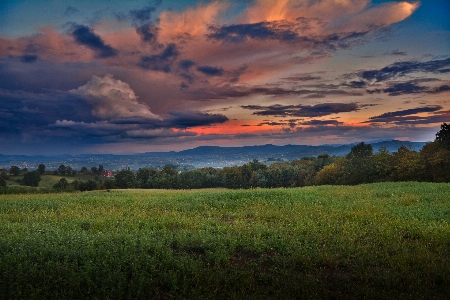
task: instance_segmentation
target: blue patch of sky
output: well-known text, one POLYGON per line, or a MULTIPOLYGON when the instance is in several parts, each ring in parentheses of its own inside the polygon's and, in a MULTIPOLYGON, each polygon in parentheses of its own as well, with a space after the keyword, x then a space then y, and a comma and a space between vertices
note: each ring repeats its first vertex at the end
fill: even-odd
MULTIPOLYGON (((336 55, 335 59, 340 56, 345 57, 341 59, 356 58, 361 58, 367 65, 379 64, 379 63, 387 65, 399 60, 420 60, 425 59, 429 61, 430 57, 423 57, 430 55, 435 58, 449 57, 450 51, 450 1, 432 0, 421 1, 419 8, 408 18, 398 23, 391 26, 389 31, 379 36, 370 42, 346 51, 342 51, 336 55), (379 55, 399 50, 400 52, 404 51, 407 55, 400 58, 397 56, 379 55)), ((375 5, 385 2, 393 2, 384 0, 376 0, 372 2, 375 5)), ((358 64, 358 60, 352 60, 353 64, 358 64)))
MULTIPOLYGON (((39 27, 50 26, 57 30, 66 30, 64 25, 68 22, 87 25, 95 24, 100 19, 115 19, 118 13, 127 14, 129 11, 143 8, 150 5, 156 7, 155 16, 164 10, 182 11, 190 7, 195 7, 200 4, 204 5, 213 1, 183 0, 165 0, 159 1, 137 0, 131 1, 113 0, 91 1, 45 1, 23 0, 0 0, 0 36, 9 37, 16 37, 29 35, 37 33, 39 27), (68 14, 67 10, 70 6, 72 13, 68 14)), ((233 0, 229 2, 231 7, 224 18, 231 19, 245 8, 252 1, 246 0, 233 0)))

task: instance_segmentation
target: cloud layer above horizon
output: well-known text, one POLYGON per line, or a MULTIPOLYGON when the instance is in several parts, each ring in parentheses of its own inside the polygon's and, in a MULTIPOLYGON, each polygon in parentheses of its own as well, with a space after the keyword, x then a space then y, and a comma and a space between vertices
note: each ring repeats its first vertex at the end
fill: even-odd
POLYGON ((124 153, 179 150, 204 145, 299 144, 326 144, 385 139, 432 140, 441 122, 450 122, 450 84, 449 25, 438 13, 450 6, 442 2, 374 1, 335 0, 331 1, 283 0, 230 1, 157 1, 150 5, 147 1, 67 2, 54 4, 30 1, 12 1, 0 7, 0 59, 0 154, 93 153, 124 153), (32 15, 31 8, 44 13, 32 15))

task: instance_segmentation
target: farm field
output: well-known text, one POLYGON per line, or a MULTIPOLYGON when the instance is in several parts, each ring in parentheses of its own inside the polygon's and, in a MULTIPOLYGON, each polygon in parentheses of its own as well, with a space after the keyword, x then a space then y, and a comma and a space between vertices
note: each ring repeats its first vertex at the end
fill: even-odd
MULTIPOLYGON (((39 183, 39 187, 44 188, 51 188, 57 183, 58 183, 61 178, 65 178, 69 184, 75 180, 85 181, 90 180, 94 180, 95 176, 87 175, 70 176, 54 175, 44 174, 46 175, 41 175, 41 180, 39 183)), ((23 179, 23 175, 19 175, 17 176, 13 176, 8 180, 6 180, 8 186, 12 186, 21 187, 20 182, 19 184, 18 179, 19 181, 23 179)), ((27 188, 29 187, 25 187, 23 188, 27 188)))
POLYGON ((120 190, 49 194, 0 195, 0 299, 250 299, 347 298, 445 299, 450 297, 450 184, 406 182, 345 186, 322 186, 286 189, 229 190, 223 189, 171 191, 167 190, 120 190))

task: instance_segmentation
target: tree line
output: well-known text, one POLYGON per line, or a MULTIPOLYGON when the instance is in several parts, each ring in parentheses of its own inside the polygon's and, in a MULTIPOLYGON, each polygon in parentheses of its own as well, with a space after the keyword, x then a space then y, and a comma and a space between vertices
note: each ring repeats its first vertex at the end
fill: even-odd
MULTIPOLYGON (((345 157, 331 156, 324 154, 315 157, 308 157, 288 162, 278 162, 268 165, 255 160, 241 166, 226 167, 222 169, 202 168, 184 171, 179 171, 175 166, 167 165, 161 169, 147 168, 141 168, 135 172, 128 169, 122 170, 116 173, 113 179, 91 180, 85 182, 77 180, 70 183, 63 177, 53 188, 57 190, 77 190, 110 189, 119 188, 123 189, 132 188, 155 189, 193 189, 222 187, 234 189, 296 187, 331 184, 348 185, 388 181, 411 181, 450 182, 450 124, 443 123, 434 142, 428 143, 418 152, 406 146, 402 146, 395 152, 391 153, 382 146, 376 153, 370 144, 360 143, 351 148, 350 152, 345 157)), ((96 174, 103 169, 100 165, 99 168, 91 168, 91 174, 96 174)), ((62 174, 61 165, 58 171, 62 174)), ((86 169, 81 171, 90 173, 86 169)))

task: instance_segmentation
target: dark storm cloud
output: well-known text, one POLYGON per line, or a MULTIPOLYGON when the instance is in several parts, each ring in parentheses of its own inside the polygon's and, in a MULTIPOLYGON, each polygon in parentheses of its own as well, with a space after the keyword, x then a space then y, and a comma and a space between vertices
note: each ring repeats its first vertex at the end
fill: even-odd
POLYGON ((301 122, 298 124, 302 125, 315 126, 332 125, 336 125, 345 124, 342 122, 340 122, 336 120, 311 120, 309 121, 301 122))
POLYGON ((333 114, 346 112, 359 111, 359 106, 355 103, 322 103, 324 104, 311 105, 281 105, 279 104, 267 106, 251 105, 241 106, 242 108, 251 110, 255 110, 254 115, 267 116, 279 116, 286 117, 284 116, 305 117, 320 117, 333 114))
POLYGON ((146 56, 141 57, 141 62, 137 65, 144 69, 156 71, 162 71, 166 73, 170 72, 173 61, 178 57, 179 53, 175 44, 170 44, 159 54, 152 55, 146 56))
POLYGON ((90 102, 72 92, 52 91, 48 90, 36 93, 13 90, 0 89, 0 140, 14 140, 18 142, 26 137, 28 144, 50 143, 54 145, 61 143, 69 146, 72 138, 72 145, 80 141, 80 146, 91 144, 100 144, 135 139, 139 139, 143 137, 156 138, 183 136, 195 136, 195 133, 180 132, 173 131, 172 128, 184 129, 199 126, 207 126, 228 121, 226 116, 219 114, 211 114, 198 111, 172 111, 167 116, 159 118, 152 118, 136 116, 105 120, 101 120, 93 115, 93 107, 90 102))
POLYGON ((435 88, 430 91, 430 93, 439 93, 443 92, 450 91, 450 86, 448 85, 442 85, 442 86, 435 88))
POLYGON ((321 90, 315 91, 309 95, 308 95, 304 98, 325 98, 326 96, 333 95, 337 95, 356 96, 361 96, 364 94, 361 92, 357 92, 355 91, 351 92, 343 90, 337 89, 331 89, 329 90, 321 90))
POLYGON ((226 116, 219 114, 211 114, 205 113, 198 111, 191 111, 174 111, 170 112, 170 117, 163 121, 163 125, 166 127, 185 128, 201 126, 208 126, 214 124, 223 123, 229 120, 226 116))
POLYGON ((411 82, 404 82, 406 83, 401 83, 395 84, 392 86, 383 90, 384 93, 388 93, 391 96, 396 96, 404 94, 407 94, 420 93, 428 90, 428 88, 424 86, 416 85, 415 83, 411 82))
POLYGON ((202 73, 209 76, 222 76, 224 72, 225 71, 221 68, 205 65, 206 66, 201 66, 197 67, 197 70, 202 73))
POLYGON ((348 86, 349 86, 349 87, 357 89, 364 88, 367 86, 367 82, 363 81, 352 81, 343 85, 348 86))
POLYGON ((276 97, 280 96, 285 96, 304 95, 309 94, 314 92, 314 90, 296 90, 286 89, 275 87, 276 88, 268 87, 257 87, 251 88, 245 87, 241 87, 221 86, 223 87, 210 88, 206 89, 204 88, 193 90, 186 94, 189 100, 201 101, 208 100, 216 99, 237 98, 245 97, 253 95, 267 95, 276 97))
POLYGON ((261 23, 247 24, 237 24, 219 27, 212 26, 208 29, 212 32, 206 36, 212 39, 219 40, 227 42, 238 43, 242 42, 248 39, 256 39, 265 40, 269 39, 288 40, 292 40, 296 38, 297 34, 289 30, 276 30, 273 25, 275 24, 271 22, 259 22, 261 23))
POLYGON ((185 70, 189 70, 194 64, 195 66, 195 62, 191 60, 185 59, 187 60, 183 60, 179 62, 179 67, 185 70))
POLYGON ((367 90, 368 94, 386 93, 390 96, 396 96, 408 94, 425 93, 432 94, 436 94, 446 92, 450 90, 450 85, 440 85, 442 86, 431 88, 433 87, 422 86, 415 83, 419 81, 411 81, 391 84, 390 87, 383 89, 379 89, 367 90))
POLYGON ((156 7, 148 6, 141 9, 135 10, 130 11, 130 15, 133 21, 133 25, 134 25, 136 29, 136 33, 141 37, 142 41, 151 43, 156 44, 157 40, 158 31, 158 27, 152 22, 152 14, 156 11, 156 7))
POLYGON ((311 81, 323 79, 322 78, 321 76, 305 75, 296 75, 298 76, 293 76, 282 78, 283 80, 294 81, 311 81))
POLYGON ((299 44, 307 47, 311 50, 316 48, 332 50, 333 51, 340 48, 347 48, 366 39, 370 33, 379 29, 375 27, 370 31, 358 32, 347 32, 339 34, 332 34, 324 36, 316 36, 308 34, 305 30, 309 29, 309 22, 317 22, 316 19, 299 18, 296 22, 283 21, 263 22, 248 24, 235 24, 218 27, 213 25, 209 27, 210 33, 206 35, 210 39, 224 42, 225 43, 242 43, 249 40, 262 40, 260 41, 275 40, 287 43, 299 44))
POLYGON ((388 80, 400 76, 404 76, 408 74, 416 72, 439 73, 445 67, 450 66, 450 58, 440 60, 435 60, 424 62, 413 61, 409 61, 397 62, 381 69, 375 70, 368 70, 357 73, 360 78, 370 81, 374 80, 377 82, 388 80))
POLYGON ((256 125, 257 126, 261 126, 265 125, 272 126, 282 126, 289 125, 289 123, 282 122, 278 122, 272 121, 274 122, 263 122, 256 125))
POLYGON ((429 106, 421 107, 410 109, 393 112, 384 113, 384 114, 374 117, 369 118, 372 119, 376 119, 390 117, 404 116, 407 115, 422 113, 427 112, 434 112, 438 111, 444 107, 437 105, 434 106, 429 106))
POLYGON ((123 125, 141 125, 146 128, 160 128, 162 127, 161 120, 153 118, 137 117, 121 117, 123 118, 112 119, 108 120, 108 123, 112 124, 123 125))
POLYGON ((400 126, 421 125, 425 125, 437 123, 441 123, 448 122, 450 115, 449 113, 445 113, 439 114, 424 117, 412 115, 395 117, 382 119, 370 120, 363 123, 391 123, 400 126))
POLYGON ((268 88, 259 87, 251 89, 249 91, 250 94, 260 94, 276 96, 298 95, 304 95, 309 94, 315 92, 314 90, 310 90, 304 89, 296 90, 279 88, 275 87, 276 88, 268 88))
POLYGON ((185 91, 185 96, 187 100, 196 101, 201 101, 218 100, 230 98, 236 98, 248 96, 252 93, 246 90, 233 88, 229 87, 223 87, 211 88, 207 88, 203 88, 191 89, 185 91))
POLYGON ((428 106, 415 108, 411 109, 403 110, 392 112, 385 113, 378 116, 370 117, 368 122, 396 122, 400 120, 410 120, 423 119, 422 117, 414 116, 410 115, 415 115, 421 113, 431 113, 436 112, 442 109, 444 107, 437 105, 434 106, 428 106))
POLYGON ((32 63, 22 63, 17 59, 8 59, 4 60, 0 59, 0 89, 38 93, 48 94, 52 90, 69 91, 67 90, 75 89, 84 84, 92 78, 92 76, 101 73, 109 73, 112 71, 100 63, 93 63, 87 64, 83 62, 69 62, 62 64, 58 62, 54 62, 47 60, 39 59, 32 63))
POLYGON ((86 46, 95 52, 97 57, 101 58, 105 58, 112 57, 117 55, 118 51, 108 45, 106 45, 99 35, 96 35, 89 27, 82 25, 75 25, 72 32, 72 35, 75 39, 77 43, 81 44, 86 46))
POLYGON ((173 132, 168 128, 178 124, 185 127, 188 121, 192 124, 207 124, 221 120, 217 117, 193 112, 190 116, 169 116, 166 120, 145 118, 137 116, 113 120, 101 120, 93 115, 95 103, 72 92, 67 92, 43 89, 37 92, 28 92, 17 90, 9 90, 0 88, 0 134, 0 140, 15 140, 19 145, 21 140, 26 139, 28 144, 49 142, 53 145, 64 143, 71 145, 69 139, 73 138, 73 145, 78 139, 82 145, 93 144, 101 144, 106 142, 121 141, 127 138, 135 138, 129 136, 128 131, 137 136, 136 130, 160 130, 151 134, 163 137, 166 133, 173 136, 173 132))
POLYGON ((126 131, 134 128, 135 127, 124 125, 120 126, 103 121, 97 122, 77 122, 70 120, 63 119, 65 120, 58 120, 54 123, 47 126, 46 130, 53 132, 57 132, 61 135, 68 137, 80 137, 85 138, 94 137, 98 139, 97 141, 98 143, 105 142, 100 139, 110 140, 112 139, 117 140, 122 137, 122 138, 126 137, 126 131))
POLYGON ((108 123, 118 125, 135 125, 140 129, 181 128, 185 128, 201 126, 207 126, 228 121, 226 116, 219 114, 211 114, 193 110, 186 110, 182 111, 171 111, 168 116, 161 119, 138 117, 129 117, 109 120, 108 123))
POLYGON ((23 55, 19 57, 22 62, 29 63, 33 63, 37 61, 38 60, 38 56, 36 55, 23 55))
POLYGON ((190 100, 200 101, 217 99, 238 98, 254 95, 264 95, 276 97, 297 96, 302 96, 302 98, 323 98, 327 96, 359 96, 363 95, 363 91, 349 91, 335 88, 339 86, 331 85, 315 85, 305 87, 312 87, 308 89, 290 89, 278 87, 244 87, 226 86, 210 88, 204 88, 193 90, 186 94, 186 97, 190 100))
MULTIPOLYGON (((160 119, 140 117, 139 116, 133 117, 127 117, 112 119, 102 123, 99 123, 95 126, 91 124, 88 126, 95 127, 100 127, 107 131, 109 127, 117 131, 117 128, 128 129, 130 128, 135 129, 145 129, 143 130, 154 129, 187 128, 201 126, 208 126, 214 124, 223 123, 229 120, 226 116, 219 114, 211 114, 193 110, 185 110, 181 111, 173 111, 169 112, 169 115, 160 119)), ((68 128, 70 125, 75 123, 66 123, 68 128)), ((83 126, 88 127, 87 123, 83 124, 83 126)), ((78 122, 76 126, 81 126, 78 122)))
POLYGON ((143 24, 145 25, 137 26, 136 29, 136 33, 140 36, 141 36, 142 41, 156 43, 157 39, 158 29, 157 27, 151 24, 143 24))
POLYGON ((131 16, 136 23, 144 23, 150 21, 152 17, 153 12, 154 13, 156 9, 155 7, 148 6, 137 10, 131 10, 130 13, 131 16))
POLYGON ((67 93, 52 91, 48 91, 45 93, 33 93, 21 91, 13 91, 0 89, 0 101, 1 107, 0 114, 8 120, 1 125, 3 133, 12 132, 29 132, 31 129, 35 130, 40 128, 42 130, 47 126, 54 123, 59 119, 64 119, 68 118, 78 121, 85 121, 92 122, 97 120, 88 113, 91 109, 90 105, 86 104, 83 100, 67 93))
POLYGON ((349 91, 338 89, 333 85, 317 85, 313 86, 306 86, 312 88, 306 89, 289 89, 278 87, 264 87, 242 88, 235 89, 231 88, 226 88, 222 89, 220 94, 229 97, 241 97, 253 95, 265 95, 277 97, 294 96, 302 96, 305 98, 323 98, 330 95, 360 96, 364 94, 362 92, 354 91, 349 91))

